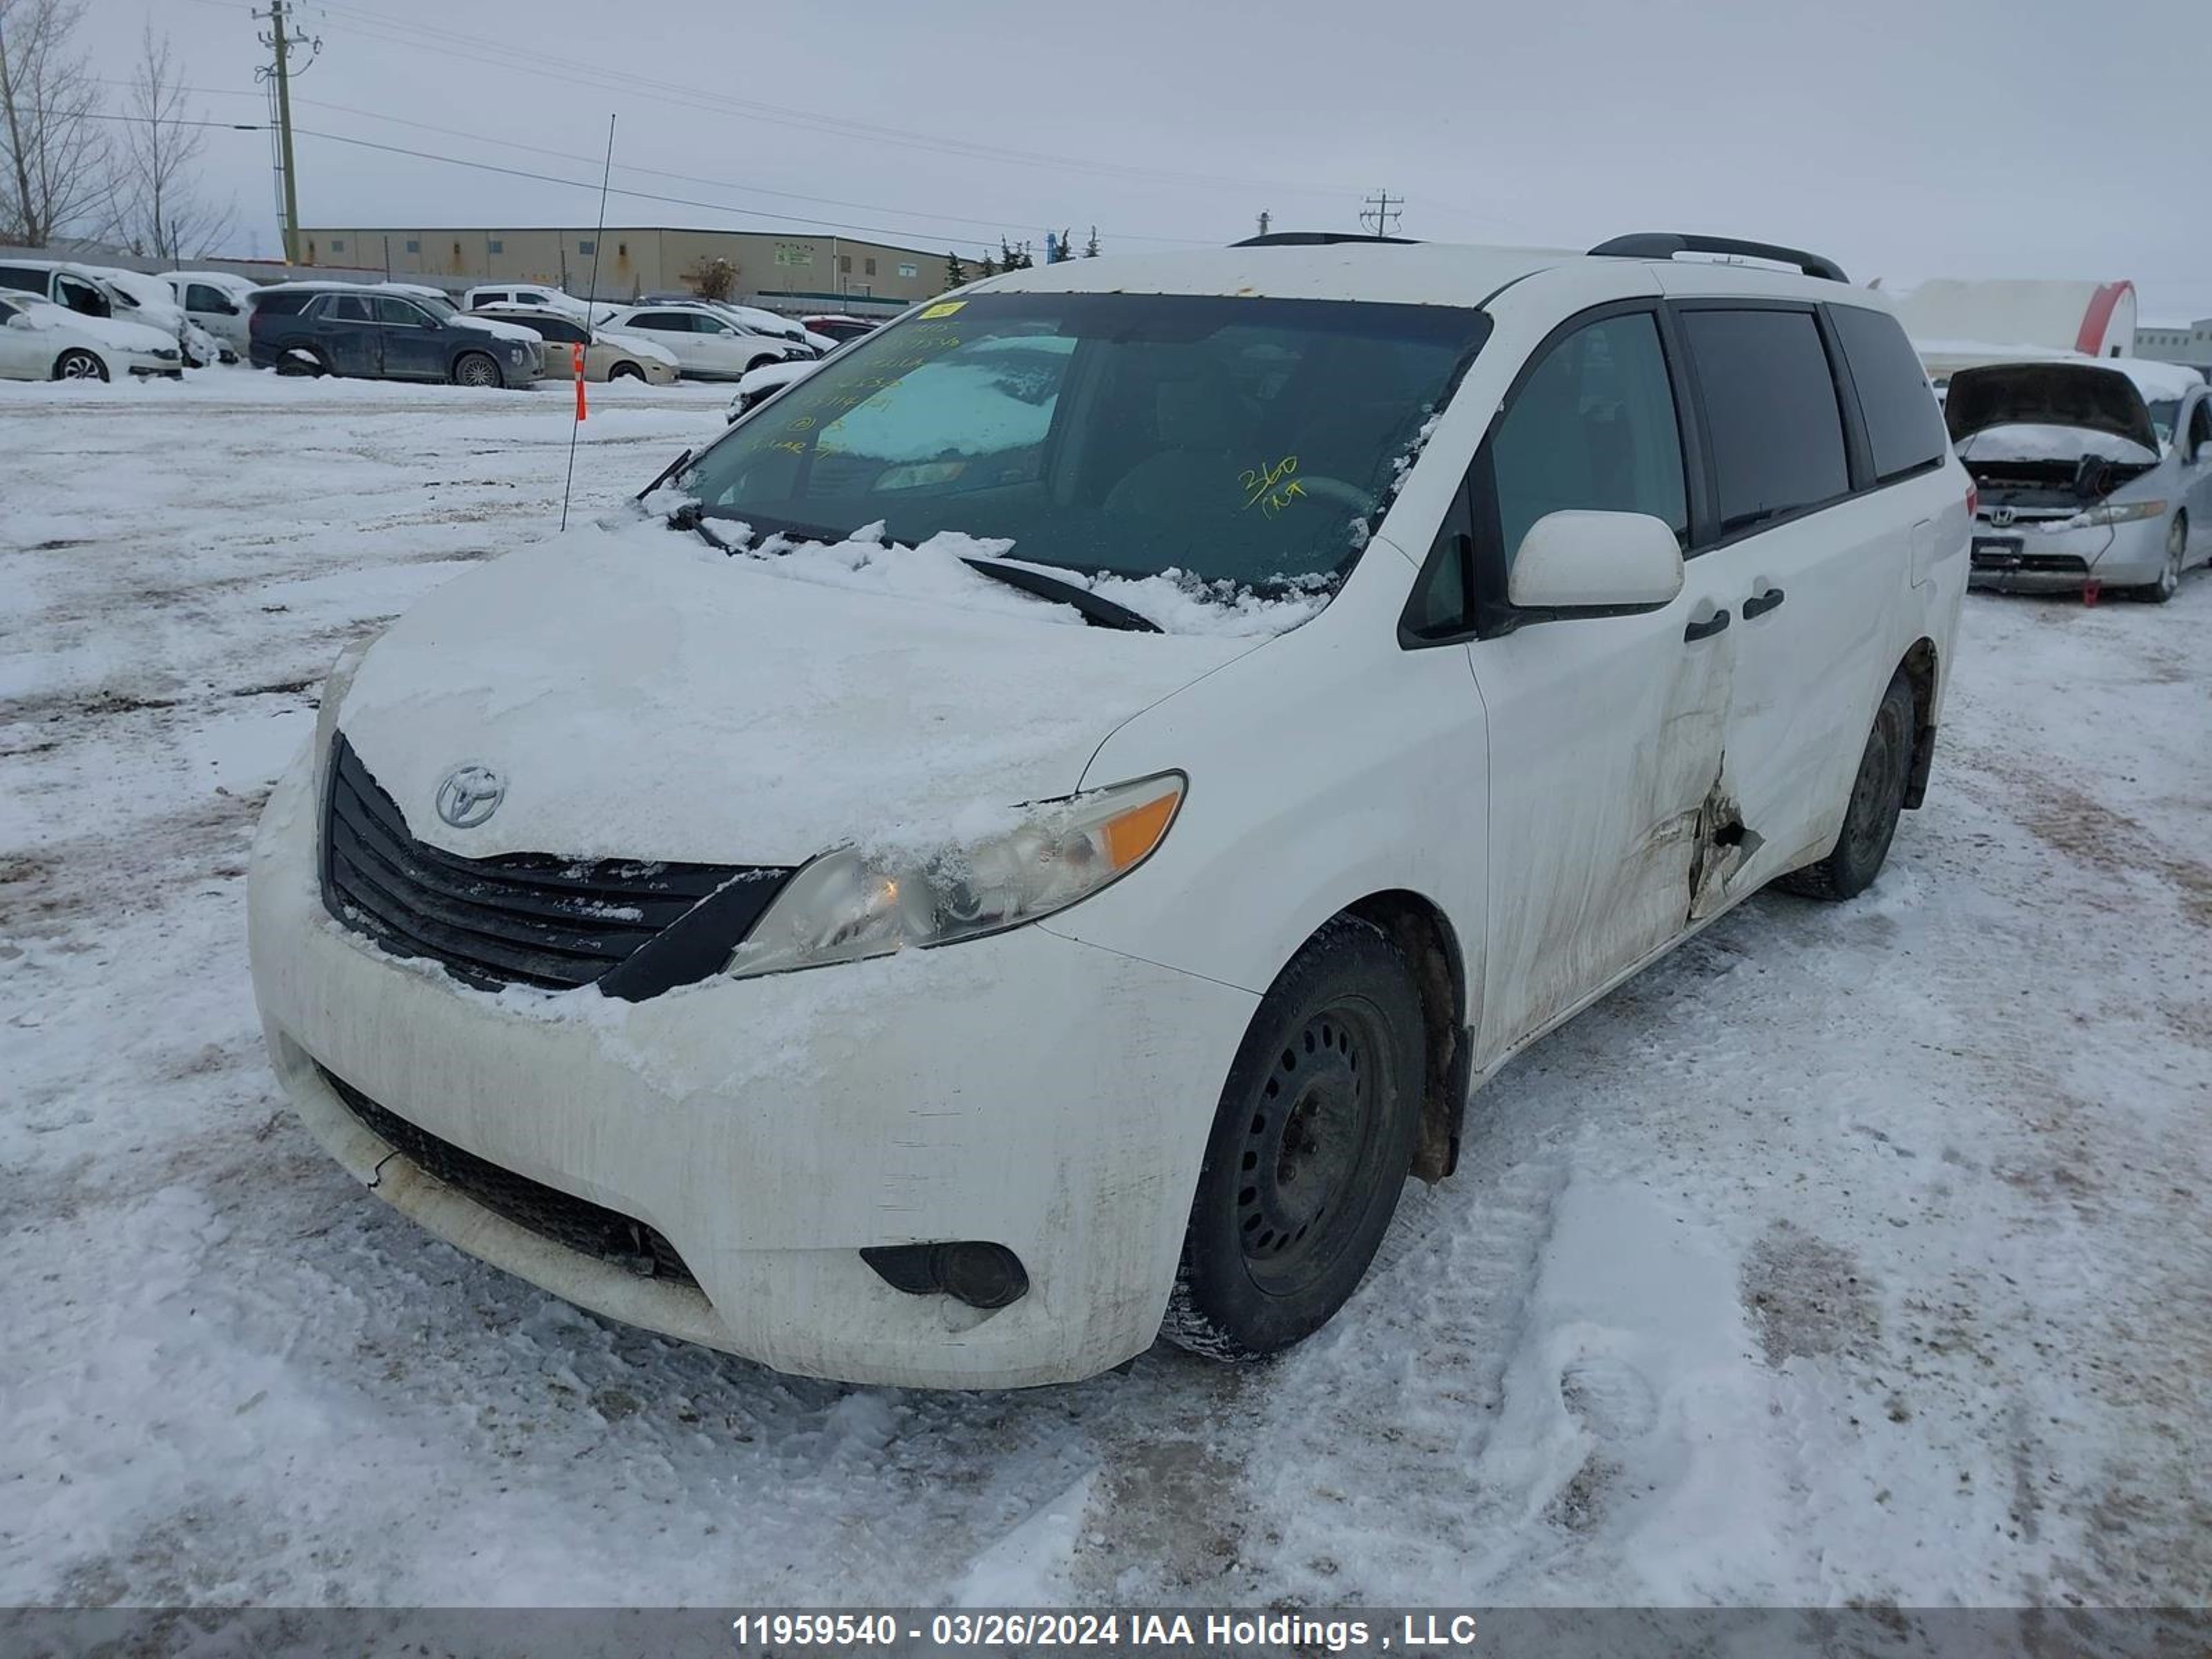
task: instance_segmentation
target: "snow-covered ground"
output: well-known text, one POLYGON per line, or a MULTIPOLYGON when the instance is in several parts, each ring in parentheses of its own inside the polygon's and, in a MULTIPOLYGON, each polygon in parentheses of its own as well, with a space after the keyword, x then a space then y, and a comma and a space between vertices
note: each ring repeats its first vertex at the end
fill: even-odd
MULTIPOLYGON (((464 568, 553 529, 569 431, 565 396, 286 381, 235 371, 175 386, 0 387, 0 1603, 1206 1601, 2203 1603, 2212 1592, 2212 579, 2195 576, 2168 608, 1972 596, 1929 808, 1907 818, 1877 890, 1842 908, 1763 896, 1534 1048, 1476 1098, 1463 1170, 1409 1198, 1381 1267, 1328 1332, 1273 1366, 1224 1370, 1164 1348, 1090 1384, 1016 1395, 935 1395, 805 1382, 598 1321, 457 1254, 360 1191, 284 1110, 261 1053, 246 972, 242 893, 248 832, 273 773, 311 728, 316 678, 346 641, 464 568)), ((722 391, 599 387, 575 468, 580 507, 603 510, 722 424, 722 391)))

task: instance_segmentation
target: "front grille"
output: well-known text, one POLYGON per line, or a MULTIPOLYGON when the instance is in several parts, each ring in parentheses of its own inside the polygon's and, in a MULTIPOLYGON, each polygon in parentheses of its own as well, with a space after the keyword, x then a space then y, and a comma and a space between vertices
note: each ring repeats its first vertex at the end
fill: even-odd
POLYGON ((411 836, 402 812, 341 736, 334 740, 324 829, 323 881, 326 906, 337 919, 397 954, 434 960, 469 983, 496 988, 512 983, 561 990, 599 981, 689 915, 697 923, 657 952, 661 960, 647 985, 602 988, 634 999, 706 976, 727 960, 787 872, 712 865, 626 860, 579 861, 533 853, 470 860, 428 845, 411 836))
POLYGON ((552 1243, 594 1258, 617 1263, 639 1274, 696 1286, 696 1280, 671 1243, 656 1230, 635 1218, 548 1187, 471 1154, 392 1113, 319 1065, 317 1071, 351 1112, 377 1136, 440 1182, 485 1208, 552 1243))
POLYGON ((2087 575, 2088 563, 2078 556, 1988 551, 1977 548, 1972 556, 1974 567, 2013 573, 2087 575))

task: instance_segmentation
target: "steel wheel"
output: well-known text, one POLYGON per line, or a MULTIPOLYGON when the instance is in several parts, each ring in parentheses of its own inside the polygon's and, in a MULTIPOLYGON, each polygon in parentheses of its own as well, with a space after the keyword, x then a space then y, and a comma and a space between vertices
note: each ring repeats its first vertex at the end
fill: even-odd
POLYGON ((1379 1010, 1364 999, 1345 998, 1316 1011, 1278 1054, 1244 1140, 1237 1204, 1244 1261, 1255 1283, 1273 1294, 1295 1294, 1325 1271, 1342 1249, 1342 1237, 1322 1224, 1350 1191, 1361 1188, 1373 1164, 1382 1120, 1371 1057, 1378 1047, 1379 1010))
POLYGON ((107 381, 110 377, 106 365, 94 352, 80 349, 73 349, 64 353, 57 362, 53 374, 55 380, 107 381))

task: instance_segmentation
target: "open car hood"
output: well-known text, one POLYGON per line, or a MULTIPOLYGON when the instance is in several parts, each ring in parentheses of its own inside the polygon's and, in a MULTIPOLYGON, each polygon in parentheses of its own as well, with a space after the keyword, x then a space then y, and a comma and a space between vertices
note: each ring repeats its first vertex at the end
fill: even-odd
POLYGON ((1962 370, 1952 376, 1944 405, 1945 420, 1955 446, 1979 433, 2006 426, 2074 429, 2125 440, 2155 459, 2161 447, 2144 398, 2132 380, 2118 371, 2086 363, 1997 363, 1962 370))

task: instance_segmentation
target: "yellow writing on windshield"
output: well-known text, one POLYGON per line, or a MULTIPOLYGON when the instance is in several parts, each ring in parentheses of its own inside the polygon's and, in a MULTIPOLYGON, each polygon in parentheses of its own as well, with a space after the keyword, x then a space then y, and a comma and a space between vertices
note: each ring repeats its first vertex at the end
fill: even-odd
POLYGON ((1239 484, 1246 494, 1244 510, 1258 507, 1264 517, 1271 518, 1280 513, 1291 501, 1307 496, 1303 483, 1295 477, 1299 464, 1297 455, 1287 455, 1272 465, 1248 470, 1239 473, 1239 484))

